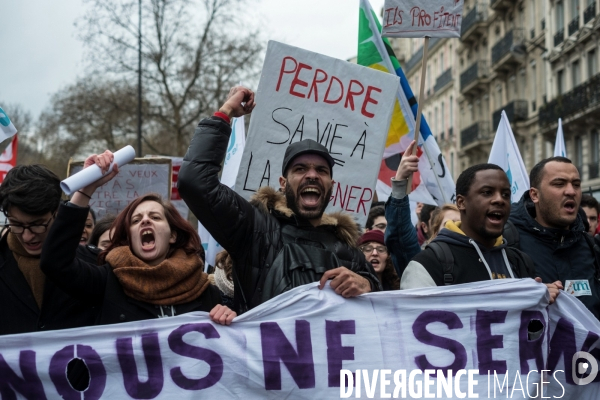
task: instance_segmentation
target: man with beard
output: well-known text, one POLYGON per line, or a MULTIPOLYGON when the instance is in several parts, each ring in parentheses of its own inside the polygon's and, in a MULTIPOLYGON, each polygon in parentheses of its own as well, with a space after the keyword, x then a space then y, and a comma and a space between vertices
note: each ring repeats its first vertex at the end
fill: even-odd
POLYGON ((233 261, 234 304, 237 311, 242 312, 292 288, 307 283, 319 281, 321 289, 327 280, 331 279, 331 287, 343 297, 351 297, 382 289, 373 269, 359 249, 354 246, 359 235, 357 225, 349 215, 338 213, 327 215, 324 211, 330 200, 333 187, 332 170, 334 162, 326 147, 310 139, 290 144, 286 150, 282 166, 279 192, 270 187, 261 187, 249 202, 220 182, 218 176, 231 132, 230 119, 250 113, 254 106, 254 93, 247 88, 233 87, 227 100, 215 115, 200 122, 183 162, 178 178, 179 193, 202 224, 230 255, 233 261))
POLYGON ((510 219, 518 231, 519 240, 514 244, 534 259, 536 274, 545 282, 561 281, 566 291, 576 296, 596 317, 600 318, 600 278, 598 261, 594 253, 592 240, 587 233, 584 223, 585 214, 580 209, 580 203, 582 198, 581 181, 578 170, 569 159, 562 157, 553 157, 541 161, 533 167, 530 173, 530 190, 524 193, 519 202, 513 206, 510 219))
MULTIPOLYGON (((494 279, 535 277, 533 263, 526 254, 516 249, 508 247, 502 237, 503 228, 509 216, 510 211, 511 187, 506 174, 499 166, 492 164, 479 164, 466 169, 458 178, 456 186, 456 203, 461 215, 461 222, 448 221, 445 227, 426 248, 411 260, 401 278, 401 289, 406 289, 467 283, 494 279)), ((551 303, 555 299, 560 288, 559 281, 548 285, 551 303)))

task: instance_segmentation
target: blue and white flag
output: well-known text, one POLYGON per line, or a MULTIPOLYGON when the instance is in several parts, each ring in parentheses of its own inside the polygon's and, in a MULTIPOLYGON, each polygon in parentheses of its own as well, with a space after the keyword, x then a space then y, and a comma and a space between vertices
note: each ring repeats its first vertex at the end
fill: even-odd
MULTIPOLYGON (((246 141, 245 134, 244 116, 238 118, 234 118, 232 126, 232 132, 230 136, 221 177, 221 183, 235 190, 235 183, 242 157, 246 141)), ((211 265, 215 266, 215 257, 223 249, 203 226, 198 221, 198 230, 205 252, 205 266, 211 265)))
POLYGON ((525 191, 529 190, 530 186, 528 174, 522 158, 508 119, 504 110, 503 110, 491 150, 488 162, 500 166, 507 174, 511 187, 511 202, 518 202, 525 191))
POLYGON ((564 139, 564 135, 562 125, 562 120, 563 119, 559 118, 556 138, 554 152, 554 157, 558 156, 567 157, 566 154, 566 148, 564 139))
POLYGON ((17 130, 8 116, 4 110, 0 106, 0 142, 13 136, 17 133, 17 130))

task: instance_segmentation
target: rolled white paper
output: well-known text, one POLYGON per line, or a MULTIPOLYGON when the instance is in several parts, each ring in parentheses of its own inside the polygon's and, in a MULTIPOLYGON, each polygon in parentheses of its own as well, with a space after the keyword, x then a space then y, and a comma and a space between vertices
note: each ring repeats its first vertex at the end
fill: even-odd
MULTIPOLYGON (((78 190, 87 186, 101 178, 103 175, 99 167, 94 164, 63 180, 60 185, 62 190, 69 196, 78 190)), ((111 171, 115 162, 120 167, 132 161, 135 157, 135 149, 129 145, 114 153, 114 160, 109 167, 106 173, 107 174, 111 171)))

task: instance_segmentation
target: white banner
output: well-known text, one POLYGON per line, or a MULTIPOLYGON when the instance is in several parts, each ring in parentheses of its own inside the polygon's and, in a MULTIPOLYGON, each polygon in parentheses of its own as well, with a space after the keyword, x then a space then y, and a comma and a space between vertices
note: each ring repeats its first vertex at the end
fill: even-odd
POLYGON ((463 10, 464 0, 385 0, 382 25, 382 36, 387 37, 412 37, 416 38, 429 37, 460 37, 463 14, 463 10))
POLYGON ((374 293, 346 300, 329 289, 319 290, 316 283, 294 289, 236 318, 231 326, 215 325, 208 320, 206 313, 192 313, 176 317, 60 331, 3 336, 0 342, 0 392, 4 398, 46 399, 62 398, 109 399, 149 398, 187 399, 208 398, 279 399, 366 398, 399 397, 406 398, 526 398, 538 396, 543 398, 598 399, 599 381, 579 386, 569 379, 569 364, 575 352, 583 350, 591 353, 590 365, 598 361, 600 325, 576 299, 562 293, 547 315, 547 288, 529 279, 519 280, 506 279, 445 287, 374 293), (65 377, 66 365, 75 357, 83 359, 90 370, 90 384, 83 396, 69 385, 65 377), (531 321, 539 321, 548 328, 539 338, 529 335, 531 321), (355 386, 339 388, 341 379, 354 381, 355 386))
POLYGON ((236 183, 235 190, 247 199, 262 186, 279 187, 279 180, 285 150, 290 143, 310 138, 326 146, 337 164, 333 167, 334 188, 327 212, 342 210, 351 214, 359 224, 364 225, 374 194, 374 190, 386 140, 391 116, 400 81, 396 76, 276 42, 270 40, 256 97, 257 105, 252 115, 246 144, 236 183))
POLYGON ((564 139, 564 134, 562 124, 562 120, 560 117, 558 120, 558 125, 556 138, 555 143, 554 152, 553 156, 555 157, 559 156, 563 157, 567 157, 566 154, 566 147, 564 139))

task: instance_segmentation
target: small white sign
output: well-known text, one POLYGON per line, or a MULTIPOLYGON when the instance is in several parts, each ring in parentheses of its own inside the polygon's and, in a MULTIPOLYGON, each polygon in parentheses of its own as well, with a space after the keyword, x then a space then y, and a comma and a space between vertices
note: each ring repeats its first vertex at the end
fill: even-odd
POLYGON ((464 0, 386 0, 384 5, 382 27, 382 36, 387 37, 412 37, 416 38, 427 37, 460 37, 464 0))
POLYGON ((278 189, 282 163, 285 151, 289 144, 306 139, 312 139, 326 146, 334 160, 333 175, 335 182, 330 202, 326 212, 343 211, 351 214, 362 226, 366 220, 375 191, 375 186, 387 137, 392 112, 400 82, 398 76, 376 70, 276 42, 270 40, 259 85, 256 95, 256 107, 252 114, 247 140, 234 190, 248 200, 261 186, 271 186, 278 189))
POLYGON ((565 283, 565 292, 566 292, 577 297, 582 296, 592 296, 590 285, 588 280, 567 280, 565 283))

